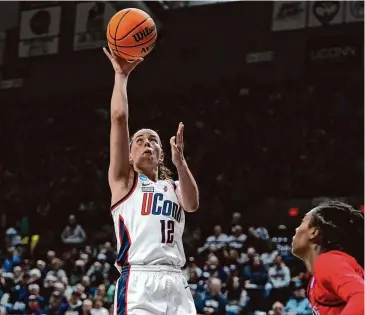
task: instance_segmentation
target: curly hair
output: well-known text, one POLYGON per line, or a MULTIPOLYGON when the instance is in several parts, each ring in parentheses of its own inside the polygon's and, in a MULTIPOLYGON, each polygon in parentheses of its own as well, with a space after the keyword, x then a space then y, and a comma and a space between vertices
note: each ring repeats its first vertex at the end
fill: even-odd
POLYGON ((361 212, 356 210, 351 206, 342 202, 336 201, 329 201, 321 204, 313 210, 312 217, 311 226, 318 227, 320 234, 320 241, 319 245, 322 252, 337 250, 344 252, 354 257, 361 266, 364 267, 364 214, 361 212))

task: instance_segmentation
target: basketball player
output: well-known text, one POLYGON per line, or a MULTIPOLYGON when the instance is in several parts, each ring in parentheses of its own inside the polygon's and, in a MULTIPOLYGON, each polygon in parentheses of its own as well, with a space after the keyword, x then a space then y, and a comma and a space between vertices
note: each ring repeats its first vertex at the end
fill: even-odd
POLYGON ((364 272, 363 268, 364 256, 364 217, 361 212, 355 210, 349 205, 336 201, 332 201, 321 204, 307 213, 293 238, 292 249, 293 254, 304 261, 312 276, 308 286, 308 297, 312 305, 312 311, 314 315, 364 315, 364 272))
POLYGON ((164 156, 159 136, 155 131, 148 129, 140 129, 130 140, 128 130, 128 116, 127 83, 130 72, 143 60, 138 60, 130 63, 103 48, 115 71, 115 80, 111 103, 110 163, 109 174, 109 183, 112 195, 111 210, 117 236, 118 254, 116 265, 121 274, 117 284, 115 299, 114 314, 123 315, 179 315, 196 314, 194 303, 187 283, 180 269, 185 263, 185 256, 182 241, 185 219, 184 211, 193 212, 197 210, 199 197, 198 188, 183 156, 183 123, 179 124, 177 135, 170 139, 172 160, 178 172, 179 182, 172 181, 163 163, 164 156))

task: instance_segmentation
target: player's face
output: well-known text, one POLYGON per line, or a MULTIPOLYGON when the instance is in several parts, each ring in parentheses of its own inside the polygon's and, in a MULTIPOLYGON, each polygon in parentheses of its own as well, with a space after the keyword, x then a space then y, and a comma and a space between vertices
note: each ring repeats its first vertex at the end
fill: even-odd
POLYGON ((162 153, 161 144, 160 140, 158 136, 155 132, 146 130, 147 131, 138 132, 135 134, 131 147, 131 159, 134 165, 135 165, 139 168, 150 167, 156 167, 162 160, 162 153))
POLYGON ((296 232, 292 240, 292 253, 297 257, 302 259, 306 254, 309 250, 312 243, 317 234, 317 228, 311 226, 312 218, 312 210, 306 214, 298 228, 296 228, 296 232))

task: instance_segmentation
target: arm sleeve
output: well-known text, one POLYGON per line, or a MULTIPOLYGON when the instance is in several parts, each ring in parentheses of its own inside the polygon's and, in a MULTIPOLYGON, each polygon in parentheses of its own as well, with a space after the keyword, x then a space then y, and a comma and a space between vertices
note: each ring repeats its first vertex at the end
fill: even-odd
POLYGON ((347 303, 341 314, 362 315, 364 314, 364 279, 360 271, 357 272, 356 268, 350 259, 345 256, 336 255, 334 258, 329 256, 322 260, 320 264, 316 265, 316 273, 321 277, 316 279, 321 281, 326 289, 334 293, 344 301, 347 303))

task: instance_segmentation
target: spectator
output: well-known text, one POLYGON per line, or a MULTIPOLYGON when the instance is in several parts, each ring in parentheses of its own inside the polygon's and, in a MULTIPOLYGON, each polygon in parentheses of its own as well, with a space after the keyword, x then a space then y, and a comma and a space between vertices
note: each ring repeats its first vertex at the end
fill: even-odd
POLYGON ((260 258, 257 254, 253 259, 251 263, 244 267, 243 275, 245 282, 245 287, 250 297, 250 306, 251 310, 258 310, 266 307, 262 301, 267 297, 266 289, 266 285, 268 280, 268 274, 266 269, 261 262, 260 258))
POLYGON ((91 267, 93 258, 94 257, 90 255, 85 253, 81 253, 83 254, 80 254, 80 261, 81 259, 84 263, 83 269, 86 270, 87 270, 91 267))
POLYGON ((36 263, 36 265, 37 269, 41 271, 41 278, 45 278, 46 274, 46 263, 42 260, 38 260, 36 263))
POLYGON ((218 250, 223 248, 226 246, 228 239, 227 235, 224 233, 222 233, 222 229, 220 225, 216 225, 214 228, 214 234, 208 237, 205 242, 204 247, 199 250, 201 252, 207 249, 212 245, 215 245, 218 250))
POLYGON ((203 314, 221 315, 225 315, 226 311, 226 306, 227 302, 225 297, 222 295, 221 290, 222 284, 220 279, 216 278, 211 278, 209 282, 208 289, 204 297, 197 306, 197 311, 203 314))
POLYGON ((68 304, 63 302, 62 300, 62 296, 58 291, 54 291, 51 295, 48 306, 46 308, 46 314, 49 315, 65 315, 65 314, 69 307, 68 304))
POLYGON ((69 285, 68 281, 68 277, 63 277, 61 283, 63 284, 64 288, 64 295, 66 299, 69 299, 70 298, 73 291, 73 288, 69 285))
POLYGON ((202 275, 206 278, 216 277, 220 279, 224 282, 225 282, 227 278, 227 274, 224 269, 225 268, 221 267, 220 262, 217 256, 213 255, 210 255, 203 269, 203 273, 202 275))
POLYGON ((61 260, 58 258, 53 258, 52 261, 51 266, 51 270, 47 273, 46 277, 51 276, 55 276, 58 281, 59 281, 63 280, 61 279, 68 276, 67 275, 66 273, 63 269, 59 268, 61 267, 61 260))
POLYGON ((66 315, 81 315, 83 314, 82 309, 83 304, 80 298, 81 296, 81 295, 77 290, 73 290, 71 296, 69 300, 69 307, 65 314, 66 315))
POLYGON ((251 226, 248 230, 248 238, 251 244, 255 247, 258 252, 264 252, 267 248, 271 242, 269 234, 266 228, 261 226, 256 228, 252 227, 251 226))
POLYGON ((3 270, 4 268, 5 272, 12 272, 14 267, 20 263, 21 261, 20 255, 19 254, 15 247, 9 247, 7 253, 7 255, 3 263, 2 268, 3 270))
POLYGON ((248 247, 246 253, 242 253, 241 256, 241 262, 244 264, 246 264, 252 261, 253 259, 257 254, 256 249, 253 247, 248 247))
POLYGON ((238 268, 238 264, 239 266, 242 262, 242 261, 237 250, 231 249, 227 252, 226 250, 225 253, 226 261, 226 265, 230 265, 231 266, 233 265, 238 268))
POLYGON ((108 289, 106 294, 107 298, 107 303, 112 304, 113 304, 115 294, 116 284, 116 280, 114 280, 110 285, 108 289))
POLYGON ((76 223, 76 219, 74 215, 70 215, 69 218, 69 224, 66 226, 61 235, 61 238, 64 244, 76 244, 80 245, 84 243, 86 239, 86 234, 84 230, 80 225, 76 223))
POLYGON ((84 291, 84 292, 89 293, 90 291, 90 278, 87 276, 83 276, 81 282, 81 284, 76 285, 79 286, 79 285, 83 287, 84 291))
POLYGON ((184 277, 185 277, 187 281, 189 281, 191 272, 194 271, 196 274, 198 278, 200 278, 202 274, 202 269, 197 266, 194 257, 189 257, 188 259, 188 263, 186 268, 182 270, 184 277))
POLYGON ((17 231, 14 228, 10 227, 12 228, 8 228, 5 233, 6 234, 5 241, 6 248, 15 247, 21 244, 21 237, 17 231))
POLYGON ((20 266, 16 266, 13 268, 14 282, 15 284, 19 283, 22 279, 24 274, 20 266))
POLYGON ((276 257, 279 253, 275 248, 275 246, 272 242, 261 255, 261 257, 260 255, 263 264, 268 268, 272 266, 276 257))
POLYGON ((279 225, 277 229, 277 231, 274 237, 272 237, 272 241, 275 243, 276 247, 284 261, 285 262, 290 261, 294 259, 293 255, 291 253, 291 237, 290 233, 285 225, 279 225))
POLYGON ((100 284, 96 290, 95 289, 94 299, 96 300, 100 300, 104 303, 103 304, 108 302, 107 295, 106 286, 104 284, 100 284))
POLYGON ((241 213, 238 212, 234 212, 232 215, 231 226, 232 228, 238 225, 241 226, 242 222, 242 217, 241 213))
POLYGON ((278 301, 274 303, 272 307, 272 310, 269 311, 269 315, 285 315, 284 312, 284 306, 280 301, 279 303, 278 301))
MULTIPOLYGON (((46 299, 42 296, 40 296, 40 286, 37 284, 30 284, 28 287, 28 289, 29 295, 34 297, 37 299, 38 305, 41 309, 44 309, 46 305, 46 299)), ((30 300, 30 297, 29 298, 30 300)))
POLYGON ((76 260, 71 272, 69 279, 71 287, 72 286, 73 286, 80 282, 85 272, 84 268, 84 264, 85 264, 83 260, 76 260))
POLYGON ((56 255, 55 251, 51 250, 49 250, 48 252, 47 250, 46 259, 46 263, 45 272, 46 276, 47 274, 51 269, 52 261, 55 257, 56 259, 56 255))
POLYGON ((47 276, 46 277, 43 284, 43 289, 41 292, 42 296, 46 297, 46 299, 49 299, 50 296, 53 291, 53 287, 57 280, 57 279, 55 276, 51 275, 47 276))
POLYGON ((53 291, 54 289, 53 293, 55 293, 55 292, 60 294, 62 303, 68 303, 67 297, 65 296, 65 292, 66 290, 65 285, 61 282, 57 282, 54 284, 53 291))
POLYGON ((30 295, 28 299, 28 302, 25 310, 25 314, 30 315, 43 315, 44 313, 44 311, 40 305, 39 300, 36 295, 30 295))
POLYGON ((107 258, 105 254, 101 253, 99 253, 97 257, 97 261, 101 264, 101 271, 105 280, 109 278, 108 277, 110 270, 110 265, 107 261, 107 258))
POLYGON ((98 299, 96 299, 94 303, 94 306, 91 310, 91 315, 109 315, 109 313, 107 309, 103 307, 103 303, 102 300, 98 299))
POLYGON ((227 292, 226 298, 227 297, 228 304, 227 311, 228 309, 227 315, 233 314, 240 314, 245 312, 245 308, 247 307, 249 299, 247 293, 242 287, 243 287, 241 283, 240 284, 240 279, 236 276, 228 278, 226 290, 227 292))
POLYGON ((24 273, 22 280, 14 287, 13 292, 13 296, 15 301, 26 301, 28 295, 28 291, 27 289, 30 282, 31 277, 30 277, 29 273, 24 273))
POLYGON ((287 302, 285 307, 285 311, 290 314, 303 315, 308 315, 312 314, 311 306, 309 301, 306 297, 305 289, 304 288, 300 286, 296 286, 293 291, 293 295, 287 302))
POLYGON ((239 225, 237 225, 233 227, 232 230, 233 235, 228 236, 227 243, 228 241, 228 246, 233 249, 235 249, 241 252, 243 249, 244 244, 247 238, 247 237, 242 231, 242 227, 239 225))
MULTIPOLYGON (((104 245, 104 250, 103 252, 106 257, 106 261, 109 265, 113 265, 115 262, 116 258, 116 254, 115 250, 112 246, 110 242, 106 242, 104 245)), ((93 254, 90 251, 89 255, 93 254)), ((87 253, 86 250, 85 252, 87 253)))
POLYGON ((92 287, 96 287, 104 282, 104 277, 102 267, 103 266, 99 263, 101 262, 96 261, 90 268, 87 272, 87 276, 89 276, 91 284, 92 287))
POLYGON ((41 270, 36 269, 38 268, 33 268, 35 269, 32 269, 28 272, 31 278, 31 282, 33 283, 37 283, 39 282, 40 284, 42 275, 40 271, 41 270))
POLYGON ((85 299, 83 302, 82 307, 83 315, 93 315, 91 314, 92 306, 92 301, 88 299, 85 299))
POLYGON ((270 268, 268 273, 269 277, 269 282, 272 286, 271 293, 271 297, 273 301, 277 301, 277 300, 282 302, 286 301, 289 294, 288 290, 289 288, 291 278, 289 269, 282 260, 282 257, 279 255, 277 255, 274 262, 274 266, 270 268))

